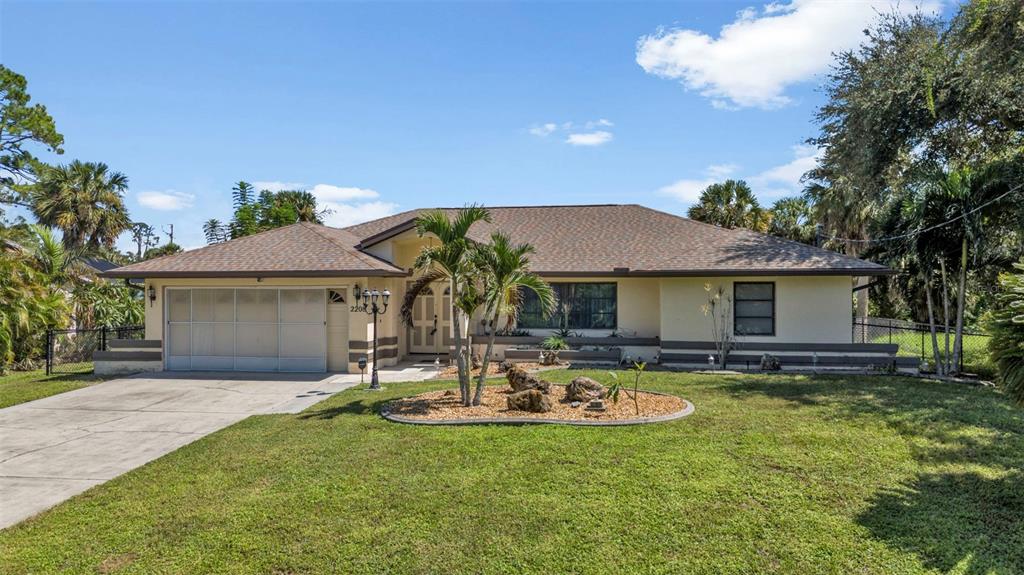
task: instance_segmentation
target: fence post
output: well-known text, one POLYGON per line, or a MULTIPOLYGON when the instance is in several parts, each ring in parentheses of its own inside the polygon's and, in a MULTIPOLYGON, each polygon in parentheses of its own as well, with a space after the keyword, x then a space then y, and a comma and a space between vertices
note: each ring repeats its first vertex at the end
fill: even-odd
POLYGON ((101 330, 101 334, 100 351, 107 351, 107 327, 102 325, 101 330))
POLYGON ((46 341, 45 364, 45 375, 51 375, 52 369, 52 358, 53 330, 48 328, 46 331, 46 341))

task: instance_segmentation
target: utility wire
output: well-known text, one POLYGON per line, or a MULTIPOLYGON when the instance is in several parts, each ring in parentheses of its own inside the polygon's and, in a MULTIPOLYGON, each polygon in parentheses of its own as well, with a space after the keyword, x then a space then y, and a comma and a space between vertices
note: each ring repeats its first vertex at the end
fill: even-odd
POLYGON ((946 226, 970 215, 990 205, 999 201, 1024 187, 1024 184, 1019 184, 1006 192, 995 198, 969 211, 959 215, 944 222, 927 227, 919 229, 903 234, 874 239, 862 239, 844 238, 833 236, 822 238, 829 240, 853 243, 876 243, 890 241, 912 237, 919 234, 946 226))

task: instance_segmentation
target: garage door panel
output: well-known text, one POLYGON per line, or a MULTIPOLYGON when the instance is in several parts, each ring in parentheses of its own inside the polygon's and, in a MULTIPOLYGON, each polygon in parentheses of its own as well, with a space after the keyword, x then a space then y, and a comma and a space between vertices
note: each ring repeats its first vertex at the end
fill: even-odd
POLYGON ((232 322, 235 320, 234 289, 193 289, 192 294, 192 322, 232 322))
POLYGON ((278 291, 263 289, 237 289, 236 293, 237 309, 237 322, 261 322, 276 323, 278 319, 278 291))
POLYGON ((166 365, 168 369, 267 371, 324 371, 326 367, 326 297, 324 289, 314 288, 195 288, 181 289, 176 288, 167 290, 167 302, 166 365))
POLYGON ((235 342, 236 348, 235 352, 236 356, 255 357, 271 357, 276 358, 278 354, 278 324, 243 324, 239 323, 235 327, 236 338, 235 342))
POLYGON ((325 351, 324 331, 322 324, 282 324, 281 329, 281 357, 319 357, 324 355, 325 351))

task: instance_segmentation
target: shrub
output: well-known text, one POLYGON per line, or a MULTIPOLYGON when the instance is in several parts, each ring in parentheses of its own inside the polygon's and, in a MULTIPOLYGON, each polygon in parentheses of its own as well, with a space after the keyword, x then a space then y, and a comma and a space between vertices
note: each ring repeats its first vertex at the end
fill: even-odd
POLYGON ((1013 265, 1017 272, 1004 273, 1000 277, 1000 291, 995 305, 986 322, 990 333, 989 350, 992 361, 996 366, 998 382, 1011 398, 1020 405, 1024 406, 1024 260, 1013 265))

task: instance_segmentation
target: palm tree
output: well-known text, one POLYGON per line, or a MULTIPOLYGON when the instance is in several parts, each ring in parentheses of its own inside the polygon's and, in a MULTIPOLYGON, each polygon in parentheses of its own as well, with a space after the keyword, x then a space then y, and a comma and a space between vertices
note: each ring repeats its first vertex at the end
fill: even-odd
POLYGON ((425 213, 416 219, 416 230, 420 237, 430 234, 438 238, 439 245, 425 246, 415 260, 414 269, 421 273, 406 292, 400 313, 403 321, 407 326, 412 325, 412 310, 417 296, 433 282, 445 280, 450 282, 456 367, 458 371, 462 404, 470 406, 470 384, 468 338, 464 346, 462 331, 462 316, 470 316, 481 300, 472 259, 473 249, 468 233, 473 224, 480 221, 492 221, 489 212, 483 207, 474 204, 460 209, 452 220, 444 211, 436 210, 425 213))
POLYGON ((123 195, 128 185, 128 178, 119 172, 110 172, 107 165, 100 163, 81 162, 77 160, 70 164, 45 168, 32 194, 32 210, 41 224, 60 229, 63 234, 63 244, 68 247, 111 248, 119 235, 132 225, 123 202, 123 195))
POLYGON ((321 224, 323 223, 323 216, 329 214, 331 210, 327 209, 318 209, 316 197, 308 191, 288 190, 278 192, 275 196, 275 202, 280 205, 286 205, 291 207, 294 211, 297 217, 298 221, 311 222, 321 224))
POLYGON ((815 241, 815 227, 812 221, 811 207, 807 199, 803 197, 789 197, 776 200, 771 207, 771 220, 768 232, 772 235, 804 243, 811 244, 815 241))
POLYGON ((67 247, 55 235, 52 229, 39 225, 32 225, 33 239, 31 258, 36 269, 46 277, 47 285, 51 292, 55 292, 74 283, 87 272, 82 265, 86 250, 81 247, 67 247))
POLYGON ((770 213, 763 209, 745 181, 729 179, 722 183, 715 183, 703 190, 698 203, 690 208, 687 215, 692 219, 727 228, 745 228, 760 232, 767 232, 771 217, 770 213))
POLYGON ((490 329, 488 342, 483 356, 472 405, 480 405, 484 385, 496 335, 498 323, 503 315, 508 326, 515 325, 521 307, 523 290, 531 290, 538 298, 542 311, 546 314, 553 312, 557 304, 557 298, 551 286, 537 275, 529 271, 529 254, 534 252, 534 247, 526 243, 513 246, 508 235, 497 232, 492 234, 490 244, 477 247, 474 253, 474 265, 480 274, 485 313, 484 317, 489 320, 490 329))

